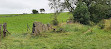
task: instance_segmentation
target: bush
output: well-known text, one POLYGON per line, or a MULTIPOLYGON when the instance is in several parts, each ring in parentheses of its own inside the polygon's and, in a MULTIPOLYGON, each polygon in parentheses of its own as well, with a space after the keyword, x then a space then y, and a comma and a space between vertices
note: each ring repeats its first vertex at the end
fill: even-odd
POLYGON ((107 6, 100 4, 98 4, 92 3, 90 7, 89 6, 89 11, 91 15, 90 18, 92 19, 90 20, 96 23, 99 23, 101 20, 106 18, 107 17, 106 14, 107 10, 107 6))
MULTIPOLYGON (((92 22, 96 24, 98 24, 101 20, 105 19, 109 19, 111 16, 111 5, 100 3, 96 3, 92 1, 92 3, 91 1, 89 7, 86 3, 88 2, 79 2, 79 3, 76 8, 74 12, 73 13, 74 21, 79 22, 82 24, 86 24, 85 25, 90 24, 90 21, 92 24, 92 22)), ((101 1, 102 1, 103 0, 101 0, 101 1)))
POLYGON ((111 19, 105 19, 101 21, 101 23, 100 21, 98 25, 100 29, 109 30, 111 30, 111 19))
POLYGON ((96 25, 94 22, 90 21, 90 26, 92 26, 96 25))
POLYGON ((59 24, 58 20, 56 19, 58 18, 55 18, 52 20, 52 24, 55 25, 55 26, 59 24))
POLYGON ((100 21, 98 25, 100 29, 104 29, 105 27, 105 20, 101 20, 103 21, 100 21))
POLYGON ((105 20, 105 28, 103 29, 107 30, 111 30, 111 19, 107 19, 109 20, 105 20))
POLYGON ((90 11, 89 13, 87 5, 83 2, 82 2, 78 4, 74 12, 73 13, 74 21, 76 22, 80 22, 81 24, 85 24, 85 25, 89 24, 90 18, 90 11))

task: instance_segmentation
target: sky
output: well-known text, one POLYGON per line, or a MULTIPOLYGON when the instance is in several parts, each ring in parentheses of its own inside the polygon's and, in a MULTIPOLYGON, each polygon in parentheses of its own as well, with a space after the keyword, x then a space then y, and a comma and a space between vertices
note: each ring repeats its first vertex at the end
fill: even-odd
POLYGON ((39 9, 44 8, 45 9, 45 13, 52 13, 54 11, 52 10, 51 10, 48 4, 49 4, 49 1, 47 0, 0 0, 0 14, 17 14, 28 13, 32 13, 32 10, 35 9, 39 11, 39 9))

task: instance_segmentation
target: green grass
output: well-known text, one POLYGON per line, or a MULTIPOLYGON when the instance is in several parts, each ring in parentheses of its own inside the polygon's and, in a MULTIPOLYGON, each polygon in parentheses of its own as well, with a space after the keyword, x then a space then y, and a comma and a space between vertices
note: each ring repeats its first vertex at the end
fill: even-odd
POLYGON ((92 30, 94 31, 90 32, 84 34, 84 32, 85 32, 89 29, 87 28, 92 28, 89 26, 87 26, 78 24, 74 24, 72 25, 64 25, 61 27, 65 28, 66 32, 62 33, 53 33, 55 32, 42 33, 42 35, 38 36, 34 37, 36 36, 32 36, 29 34, 22 34, 24 33, 14 34, 14 33, 11 35, 2 40, 2 48, 5 49, 3 48, 14 49, 110 49, 111 47, 111 34, 110 32, 106 32, 97 28, 98 27, 92 27, 93 29, 92 30), (77 27, 74 27, 75 26, 77 27))
MULTIPOLYGON (((57 33, 51 32, 43 33, 42 32, 40 36, 33 36, 29 33, 31 32, 26 32, 26 30, 27 26, 26 28, 27 22, 30 26, 30 28, 32 27, 32 23, 35 21, 39 21, 45 24, 47 23, 51 23, 50 22, 52 18, 51 15, 53 14, 37 14, 33 15, 34 14, 30 15, 24 15, 12 17, 7 17, 3 18, 5 17, 0 18, 0 23, 2 23, 7 22, 8 26, 8 29, 12 34, 4 38, 0 43, 0 49, 110 49, 111 47, 111 33, 110 31, 106 32, 106 31, 100 29, 96 26, 93 27, 79 24, 78 23, 72 24, 66 24, 61 26, 63 29, 64 27, 65 32, 61 33, 57 33), (92 32, 90 31, 86 33, 83 32, 86 32, 88 30, 90 29, 88 28, 92 28, 92 32)), ((68 13, 63 13, 59 15, 58 19, 61 24, 63 22, 61 21, 66 22, 66 19, 68 19, 69 15, 66 14, 68 13)))
MULTIPOLYGON (((15 33, 15 32, 19 33, 23 32, 27 30, 27 23, 30 27, 31 30, 34 20, 35 21, 41 22, 47 24, 47 23, 51 23, 51 21, 53 17, 51 16, 54 14, 27 14, 25 15, 16 16, 10 17, 12 16, 8 17, 0 17, 0 23, 3 23, 1 24, 6 23, 7 23, 9 32, 11 32, 15 33)), ((66 21, 70 15, 67 14, 69 13, 63 13, 59 15, 58 18, 58 20, 61 24, 62 20, 64 22, 66 22, 66 21)))

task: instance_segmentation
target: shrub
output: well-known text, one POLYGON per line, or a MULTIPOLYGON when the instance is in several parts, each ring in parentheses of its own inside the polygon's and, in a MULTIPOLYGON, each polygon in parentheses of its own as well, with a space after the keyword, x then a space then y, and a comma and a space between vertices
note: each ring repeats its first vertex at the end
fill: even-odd
POLYGON ((105 19, 101 21, 101 23, 100 21, 98 25, 100 29, 109 30, 111 30, 111 19, 105 19))
POLYGON ((94 22, 90 21, 90 26, 92 26, 96 25, 94 22))
POLYGON ((91 15, 90 18, 92 19, 90 20, 96 23, 99 23, 103 18, 104 20, 106 16, 107 18, 106 14, 107 10, 107 6, 100 4, 98 4, 92 3, 90 7, 89 6, 89 11, 91 15))
POLYGON ((107 30, 111 30, 111 19, 107 19, 109 20, 105 20, 105 28, 103 29, 107 30))
POLYGON ((52 24, 55 25, 55 26, 59 24, 58 20, 56 19, 58 18, 55 18, 52 20, 52 24))
POLYGON ((90 18, 90 11, 89 13, 87 5, 83 2, 82 2, 78 4, 74 12, 73 13, 74 21, 76 22, 80 22, 81 24, 85 24, 85 25, 89 24, 90 18))
POLYGON ((104 29, 105 27, 105 20, 101 20, 103 21, 100 21, 98 25, 100 29, 104 29))

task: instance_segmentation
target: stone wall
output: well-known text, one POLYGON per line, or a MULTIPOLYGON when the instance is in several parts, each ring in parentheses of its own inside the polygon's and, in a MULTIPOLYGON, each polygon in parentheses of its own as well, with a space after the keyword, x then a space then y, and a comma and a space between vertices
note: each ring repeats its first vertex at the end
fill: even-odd
POLYGON ((35 22, 33 23, 32 32, 33 34, 38 35, 42 32, 46 32, 52 30, 52 26, 49 24, 44 24, 40 22, 35 22))

